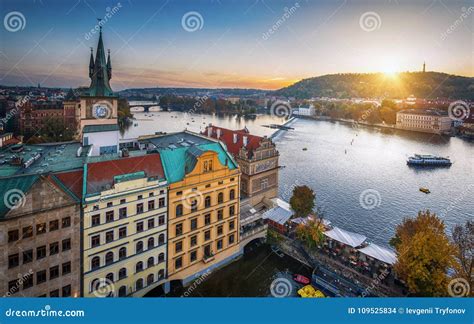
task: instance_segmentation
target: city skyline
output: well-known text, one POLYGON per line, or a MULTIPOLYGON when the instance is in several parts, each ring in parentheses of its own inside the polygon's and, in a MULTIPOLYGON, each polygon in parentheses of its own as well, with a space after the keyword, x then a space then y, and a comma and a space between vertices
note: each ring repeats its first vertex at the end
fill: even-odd
POLYGON ((66 87, 88 86, 87 65, 90 47, 97 47, 99 23, 94 19, 100 16, 104 34, 104 45, 111 50, 112 63, 116 68, 111 83, 114 90, 144 87, 184 87, 277 89, 305 78, 334 73, 360 73, 421 71, 424 61, 428 70, 473 77, 474 73, 472 62, 471 25, 474 11, 467 0, 446 4, 441 1, 420 1, 415 4, 402 1, 336 1, 244 1, 238 2, 204 1, 193 4, 182 1, 159 1, 148 3, 107 1, 95 3, 80 0, 75 2, 43 1, 22 4, 9 1, 2 4, 3 25, 0 32, 2 38, 0 84, 33 86, 66 87), (8 25, 8 17, 19 12, 19 25, 8 25), (399 19, 405 17, 402 26, 399 19), (48 18, 54 12, 54 19, 48 18))

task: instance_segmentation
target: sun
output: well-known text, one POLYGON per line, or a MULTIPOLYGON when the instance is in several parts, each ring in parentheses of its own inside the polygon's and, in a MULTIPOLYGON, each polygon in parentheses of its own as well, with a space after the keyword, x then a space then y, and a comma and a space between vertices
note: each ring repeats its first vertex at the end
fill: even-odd
POLYGON ((388 77, 395 78, 399 72, 400 71, 400 67, 396 60, 394 59, 387 59, 380 63, 380 70, 388 77))

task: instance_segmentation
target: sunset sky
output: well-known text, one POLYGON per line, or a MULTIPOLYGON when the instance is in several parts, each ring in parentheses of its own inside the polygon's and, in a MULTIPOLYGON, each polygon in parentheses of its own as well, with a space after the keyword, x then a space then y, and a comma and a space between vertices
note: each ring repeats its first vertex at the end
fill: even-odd
POLYGON ((104 18, 108 12, 111 17, 103 21, 104 45, 111 50, 113 70, 112 86, 114 90, 141 87, 226 87, 273 89, 282 87, 304 78, 328 74, 351 72, 392 72, 421 70, 424 60, 429 70, 474 77, 474 5, 472 1, 438 0, 319 1, 313 0, 286 1, 254 0, 194 0, 190 1, 172 0, 141 1, 137 0, 104 1, 64 0, 2 0, 0 6, 2 22, 0 29, 0 85, 32 85, 74 87, 89 84, 88 67, 90 47, 97 47, 98 33, 89 33, 97 23, 96 18, 104 18), (7 16, 13 12, 21 12, 20 27, 7 24, 7 16), (183 18, 189 11, 192 19, 187 24, 183 18))

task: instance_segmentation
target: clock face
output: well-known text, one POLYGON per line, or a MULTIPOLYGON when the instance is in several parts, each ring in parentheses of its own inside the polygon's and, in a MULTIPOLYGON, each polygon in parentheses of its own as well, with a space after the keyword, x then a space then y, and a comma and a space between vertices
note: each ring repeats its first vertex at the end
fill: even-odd
POLYGON ((101 102, 94 104, 92 107, 92 113, 94 117, 94 118, 101 119, 106 119, 110 118, 112 114, 112 110, 111 106, 107 103, 103 102, 101 102))

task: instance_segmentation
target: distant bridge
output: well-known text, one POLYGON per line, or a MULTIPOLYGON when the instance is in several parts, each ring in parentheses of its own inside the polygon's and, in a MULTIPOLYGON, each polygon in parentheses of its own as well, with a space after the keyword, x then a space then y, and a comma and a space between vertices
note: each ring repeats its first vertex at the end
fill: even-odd
POLYGON ((149 101, 129 101, 129 104, 131 111, 140 111, 149 112, 151 107, 156 107, 157 109, 161 106, 159 106, 159 102, 149 101))

